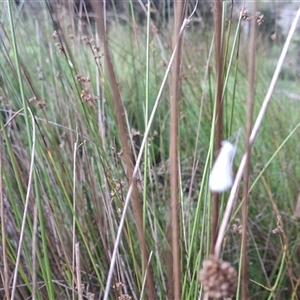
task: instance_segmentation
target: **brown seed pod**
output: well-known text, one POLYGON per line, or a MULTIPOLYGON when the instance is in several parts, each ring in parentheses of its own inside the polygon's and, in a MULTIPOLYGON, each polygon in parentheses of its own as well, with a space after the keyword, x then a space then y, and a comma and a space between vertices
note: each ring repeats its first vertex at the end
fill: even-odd
POLYGON ((211 256, 209 260, 203 261, 203 267, 199 274, 199 280, 202 285, 204 290, 207 292, 209 297, 213 298, 217 298, 230 297, 235 294, 237 286, 237 273, 233 266, 228 262, 221 259, 216 259, 215 257, 211 256))

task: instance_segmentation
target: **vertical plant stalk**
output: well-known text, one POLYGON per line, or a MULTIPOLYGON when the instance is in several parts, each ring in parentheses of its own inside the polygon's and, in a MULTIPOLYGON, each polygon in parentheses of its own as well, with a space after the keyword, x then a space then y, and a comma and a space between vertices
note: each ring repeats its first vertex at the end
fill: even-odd
MULTIPOLYGON (((13 21, 12 8, 12 1, 7 0, 10 25, 12 38, 12 45, 13 53, 15 57, 15 65, 17 73, 19 87, 20 97, 21 98, 24 111, 25 122, 26 126, 26 131, 29 143, 30 141, 32 140, 30 128, 29 114, 26 108, 28 103, 27 102, 25 98, 24 88, 23 84, 23 80, 21 70, 19 58, 18 50, 15 32, 15 26, 13 21)), ((30 148, 31 147, 31 143, 28 144, 30 144, 30 148)))
MULTIPOLYGON (((146 70, 145 79, 146 77, 145 84, 145 111, 144 115, 145 123, 145 128, 147 128, 149 115, 149 95, 150 73, 150 32, 151 6, 151 2, 152 1, 148 0, 147 5, 147 27, 146 50, 146 70)), ((144 149, 144 164, 143 193, 143 219, 144 231, 145 229, 146 217, 147 195, 147 187, 148 183, 147 179, 148 171, 148 161, 149 149, 147 144, 144 149)))
MULTIPOLYGON (((79 300, 83 300, 83 285, 81 280, 81 276, 80 259, 80 252, 79 243, 76 243, 75 246, 75 251, 76 269, 76 281, 78 297, 79 300)), ((73 288, 74 290, 74 287, 73 288)))
MULTIPOLYGON (((223 125, 223 105, 222 101, 223 79, 223 54, 222 31, 222 0, 217 0, 214 4, 214 8, 215 12, 214 15, 215 37, 215 55, 216 77, 216 94, 215 98, 216 104, 216 110, 215 149, 218 150, 221 148, 223 125)), ((211 252, 213 254, 217 235, 219 214, 219 194, 214 192, 213 198, 212 215, 211 238, 211 252)))
MULTIPOLYGON (((29 200, 32 187, 33 184, 35 155, 36 135, 35 126, 34 122, 32 122, 33 129, 32 130, 32 136, 31 155, 31 159, 29 172, 27 189, 26 198, 24 206, 23 216, 20 234, 19 242, 16 259, 13 278, 11 296, 11 300, 15 299, 16 288, 17 284, 18 270, 20 262, 21 257, 23 238, 24 240, 26 222, 27 214, 29 206, 29 200)), ((32 118, 32 120, 33 120, 33 116, 31 111, 28 109, 32 118)))
MULTIPOLYGON (((74 144, 73 161, 73 209, 72 214, 73 212, 72 229, 72 271, 74 275, 75 273, 75 258, 77 242, 76 239, 76 165, 77 161, 76 160, 77 156, 77 152, 78 132, 76 135, 76 140, 74 144)), ((73 275, 72 277, 72 296, 74 300, 75 298, 75 279, 73 275)))
POLYGON ((173 48, 178 47, 178 51, 176 53, 172 67, 172 71, 170 103, 170 193, 171 197, 170 201, 171 221, 171 239, 172 263, 172 274, 168 274, 168 298, 179 300, 181 299, 181 266, 180 227, 180 218, 179 213, 180 211, 178 195, 178 125, 180 86, 180 74, 181 56, 182 52, 181 49, 182 39, 179 34, 184 15, 185 5, 185 1, 175 1, 175 23, 173 35, 173 48))
MULTIPOLYGON (((244 177, 243 186, 243 195, 242 222, 242 252, 241 256, 242 264, 242 299, 248 299, 248 280, 247 243, 248 221, 248 212, 249 190, 250 163, 251 155, 251 148, 250 137, 252 129, 253 117, 253 108, 255 92, 255 63, 256 41, 256 19, 252 17, 251 23, 251 27, 249 45, 248 77, 248 96, 246 108, 246 139, 245 148, 246 158, 243 179, 244 177)), ((257 1, 253 1, 253 15, 257 10, 257 1)))
POLYGON ((2 247, 3 267, 3 275, 2 279, 5 292, 5 297, 6 299, 10 299, 9 286, 9 280, 10 282, 9 274, 8 269, 9 271, 7 257, 8 259, 7 253, 6 232, 5 221, 5 217, 6 215, 4 211, 3 187, 2 176, 2 147, 0 150, 0 207, 1 223, 2 243, 2 247))
POLYGON ((32 259, 32 300, 36 300, 37 284, 37 253, 37 247, 38 227, 38 205, 37 200, 34 201, 33 214, 33 226, 32 245, 32 255, 31 253, 32 259))
MULTIPOLYGON (((129 135, 126 124, 125 113, 119 90, 111 56, 109 49, 104 16, 105 12, 104 7, 105 4, 103 0, 101 1, 92 1, 92 5, 98 19, 97 20, 98 32, 103 44, 103 48, 110 86, 112 91, 114 112, 116 119, 123 152, 126 165, 126 172, 127 179, 130 184, 132 183, 132 200, 138 234, 139 244, 141 248, 142 260, 142 269, 146 270, 149 257, 149 252, 146 243, 145 233, 143 229, 142 208, 137 189, 135 179, 132 175, 134 170, 133 164, 131 159, 132 155, 129 145, 129 135)), ((151 264, 148 267, 148 273, 146 279, 146 285, 147 295, 150 300, 155 299, 155 291, 151 264)))

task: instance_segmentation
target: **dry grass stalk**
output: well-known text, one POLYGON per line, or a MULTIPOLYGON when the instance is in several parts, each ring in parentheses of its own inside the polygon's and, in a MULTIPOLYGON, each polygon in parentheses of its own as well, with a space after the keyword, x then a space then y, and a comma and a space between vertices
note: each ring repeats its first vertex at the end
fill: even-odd
MULTIPOLYGON (((100 1, 98 2, 92 2, 92 6, 98 17, 97 21, 98 31, 103 43, 103 47, 106 65, 107 66, 108 76, 112 92, 114 105, 113 106, 121 141, 122 148, 127 169, 126 170, 127 181, 131 184, 132 182, 132 199, 138 234, 139 242, 141 248, 142 258, 142 265, 144 270, 146 269, 149 256, 149 252, 147 247, 142 217, 142 209, 135 180, 132 176, 134 169, 132 161, 132 154, 129 145, 129 133, 126 124, 125 113, 119 89, 115 73, 107 39, 105 21, 105 11, 104 1, 100 1)), ((148 275, 146 279, 147 295, 149 299, 155 299, 155 291, 152 271, 151 266, 149 266, 148 275)))
POLYGON ((178 195, 178 129, 179 111, 180 83, 181 57, 182 53, 181 49, 182 39, 180 35, 180 29, 183 21, 186 4, 186 1, 180 1, 175 3, 175 23, 173 37, 173 48, 174 50, 177 44, 177 50, 172 68, 172 76, 170 102, 170 191, 171 197, 170 201, 171 215, 171 226, 168 228, 172 228, 171 243, 172 247, 170 258, 172 257, 172 268, 168 270, 173 272, 168 274, 168 299, 181 299, 181 270, 180 265, 181 259, 180 255, 181 251, 180 242, 180 220, 179 213, 180 211, 178 195))
MULTIPOLYGON (((216 80, 216 95, 215 99, 216 103, 216 113, 215 146, 215 150, 219 150, 221 147, 222 138, 223 134, 223 105, 222 101, 223 81, 223 54, 222 31, 222 9, 223 1, 219 0, 214 2, 214 15, 215 37, 215 56, 216 80)), ((213 253, 216 240, 219 216, 219 194, 214 192, 213 199, 212 217, 211 236, 211 253, 213 253)))
MULTIPOLYGON (((251 21, 251 28, 249 46, 249 54, 248 77, 248 96, 246 108, 247 115, 246 118, 246 143, 245 147, 246 159, 244 172, 243 191, 243 201, 242 217, 243 215, 242 224, 242 280, 242 299, 248 299, 248 264, 247 255, 248 249, 247 245, 248 237, 248 204, 249 188, 250 166, 251 146, 250 142, 250 138, 252 127, 253 111, 255 88, 255 64, 256 42, 256 29, 257 23, 255 17, 251 21)), ((253 11, 257 11, 257 3, 256 0, 253 4, 253 11)))
POLYGON ((75 251, 76 267, 76 280, 77 284, 78 298, 79 300, 83 300, 83 287, 84 287, 81 281, 81 276, 80 259, 80 254, 79 243, 76 243, 75 247, 75 251))

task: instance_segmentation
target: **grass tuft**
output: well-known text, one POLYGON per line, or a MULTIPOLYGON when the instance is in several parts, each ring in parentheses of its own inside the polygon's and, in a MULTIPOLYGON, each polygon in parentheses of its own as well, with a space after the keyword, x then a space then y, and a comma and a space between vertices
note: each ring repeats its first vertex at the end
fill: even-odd
MULTIPOLYGON (((173 20, 171 3, 160 8, 168 17, 158 16, 159 9, 149 4, 140 8, 134 1, 120 7, 116 3, 106 8, 93 2, 94 12, 87 18, 88 7, 77 7, 77 15, 71 5, 24 2, 22 11, 9 1, 1 6, 0 87, 0 123, 1 127, 0 178, 1 239, 0 248, 0 299, 167 299, 206 299, 210 297, 198 280, 204 262, 200 277, 210 283, 209 272, 222 267, 228 276, 241 274, 242 239, 247 242, 246 280, 237 282, 237 292, 223 295, 242 300, 246 287, 249 297, 260 299, 299 299, 299 188, 300 170, 297 158, 300 140, 298 105, 299 86, 292 61, 297 59, 297 45, 292 39, 295 34, 291 30, 286 40, 269 41, 268 34, 257 34, 255 54, 256 72, 248 70, 248 36, 246 30, 252 15, 244 16, 235 2, 233 8, 220 5, 214 25, 197 11, 191 18, 184 19, 185 7, 173 7, 178 18, 173 20), (219 195, 218 206, 208 187, 209 174, 217 146, 224 139, 232 140, 240 132, 233 169, 239 170, 232 190, 219 195), (251 146, 251 159, 247 173, 249 184, 242 193, 238 190, 247 138, 251 146), (251 113, 246 110, 249 85, 254 96, 253 117, 256 121, 249 140, 249 130, 242 130, 251 113), (248 194, 247 212, 242 213, 242 201, 248 194), (256 81, 250 85, 248 71, 256 81), (232 204, 228 215, 225 208, 228 202, 232 204), (282 60, 288 49, 287 61, 282 60)), ((223 280, 218 272, 215 278, 223 280)))

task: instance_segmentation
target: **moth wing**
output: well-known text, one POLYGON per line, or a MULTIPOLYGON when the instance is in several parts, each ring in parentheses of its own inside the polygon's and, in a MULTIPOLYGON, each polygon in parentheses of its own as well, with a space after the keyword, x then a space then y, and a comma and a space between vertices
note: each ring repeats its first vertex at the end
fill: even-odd
POLYGON ((233 181, 233 176, 231 168, 232 158, 232 151, 223 151, 226 149, 222 148, 214 164, 210 174, 209 181, 209 187, 212 192, 223 192, 227 190, 232 187, 233 181))

